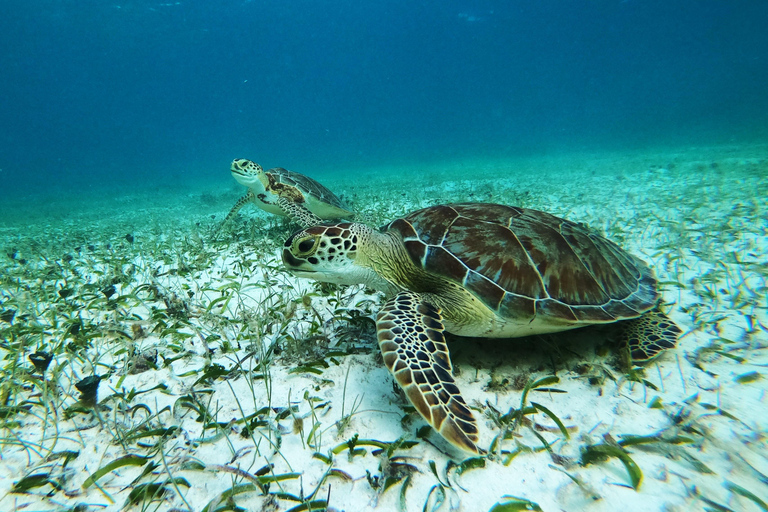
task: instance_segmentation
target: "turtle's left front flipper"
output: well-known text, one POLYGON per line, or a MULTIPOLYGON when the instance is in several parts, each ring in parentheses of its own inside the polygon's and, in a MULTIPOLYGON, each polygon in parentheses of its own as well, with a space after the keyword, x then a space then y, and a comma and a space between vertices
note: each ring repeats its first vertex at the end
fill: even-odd
POLYGON ((323 223, 322 219, 313 213, 304 206, 284 197, 280 196, 277 201, 278 205, 288 217, 294 220, 304 228, 311 227, 323 223))
POLYGON ((628 344, 631 357, 633 363, 645 363, 655 358, 665 350, 674 348, 682 331, 672 320, 660 311, 658 307, 637 318, 622 322, 623 336, 628 344))
POLYGON ((452 367, 443 333, 444 329, 439 309, 421 300, 418 294, 405 291, 388 301, 377 316, 377 329, 379 344, 385 363, 416 409, 428 423, 453 445, 472 453, 477 453, 478 429, 474 418, 461 395, 452 374, 452 367))

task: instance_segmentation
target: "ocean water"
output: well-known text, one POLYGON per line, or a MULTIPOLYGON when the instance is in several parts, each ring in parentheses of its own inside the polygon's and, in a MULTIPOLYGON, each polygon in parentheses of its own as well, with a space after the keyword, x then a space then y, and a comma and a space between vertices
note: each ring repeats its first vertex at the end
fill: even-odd
POLYGON ((634 0, 589 2, 536 1, 357 1, 163 0, 5 0, 0 6, 0 103, 0 180, 0 200, 39 195, 59 198, 90 191, 119 196, 129 189, 229 183, 228 162, 244 156, 270 167, 281 166, 321 178, 328 173, 347 171, 351 180, 398 166, 589 152, 761 143, 768 140, 768 2, 634 0))
MULTIPOLYGON (((513 509, 623 512, 710 510, 765 511, 768 460, 766 371, 768 355, 768 2, 743 0, 506 1, 198 0, 0 0, 0 482, 0 511, 31 510, 281 510, 412 511, 513 509), (284 243, 298 225, 248 205, 226 224, 221 221, 245 190, 228 172, 234 157, 309 174, 343 197, 359 221, 377 227, 406 212, 443 202, 497 202, 544 211, 583 224, 649 264, 659 281, 661 310, 683 330, 676 346, 645 366, 631 368, 614 324, 509 340, 446 336, 457 385, 478 422, 480 455, 453 451, 395 389, 378 347, 374 323, 387 297, 364 286, 327 286, 289 273, 281 261, 284 243)), ((497 247, 490 237, 461 249, 470 260, 497 247)), ((557 246, 543 234, 523 242, 535 248, 557 246)), ((545 248, 550 266, 563 260, 545 248)))

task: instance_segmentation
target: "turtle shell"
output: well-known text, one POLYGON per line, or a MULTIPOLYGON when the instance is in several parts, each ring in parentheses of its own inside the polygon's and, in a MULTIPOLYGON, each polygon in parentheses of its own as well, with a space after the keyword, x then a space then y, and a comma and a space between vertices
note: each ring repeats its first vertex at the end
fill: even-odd
POLYGON ((304 197, 295 197, 294 200, 300 203, 313 201, 344 211, 339 216, 351 216, 351 213, 341 199, 323 185, 313 179, 302 174, 278 167, 264 171, 269 183, 267 189, 275 192, 286 187, 293 187, 302 193, 304 197))
MULTIPOLYGON (((659 298, 656 280, 650 268, 642 261, 583 225, 565 220, 541 211, 493 204, 468 203, 434 206, 413 212, 386 225, 383 229, 400 234, 406 249, 414 263, 431 273, 460 284, 503 318, 524 320, 536 318, 557 323, 572 324, 604 323, 637 317, 655 306, 659 298)), ((439 290, 422 289, 412 291, 439 293, 439 290)))

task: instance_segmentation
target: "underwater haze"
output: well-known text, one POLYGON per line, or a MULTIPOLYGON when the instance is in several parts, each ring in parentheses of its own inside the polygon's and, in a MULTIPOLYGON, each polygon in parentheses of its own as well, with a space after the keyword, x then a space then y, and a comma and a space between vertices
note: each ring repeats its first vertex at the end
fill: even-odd
POLYGON ((358 177, 386 165, 559 153, 696 145, 765 142, 768 134, 768 1, 706 1, 628 0, 588 2, 540 1, 422 1, 196 0, 56 1, 4 0, 1 7, 0 99, 2 196, 135 187, 173 186, 194 181, 227 181, 230 160, 241 157, 318 176, 339 169, 359 169, 358 177))
POLYGON ((396 511, 410 512, 530 510, 596 512, 768 511, 768 11, 767 0, 0 0, 0 512, 396 511))

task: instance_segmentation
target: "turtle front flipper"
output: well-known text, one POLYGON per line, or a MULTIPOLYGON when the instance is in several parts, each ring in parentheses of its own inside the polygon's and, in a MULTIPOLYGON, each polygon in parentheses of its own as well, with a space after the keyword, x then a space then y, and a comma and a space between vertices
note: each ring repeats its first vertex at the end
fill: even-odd
POLYGON ((278 205, 288 217, 294 220, 304 228, 311 227, 323 223, 322 219, 303 206, 287 198, 280 196, 277 201, 278 205))
POLYGON ((240 198, 231 209, 225 218, 220 224, 218 229, 220 229, 232 218, 237 214, 242 207, 251 202, 255 202, 255 196, 253 192, 249 189, 248 193, 240 198))
POLYGON ((439 309, 421 300, 418 294, 406 291, 399 294, 387 302, 377 317, 377 331, 379 343, 385 364, 392 373, 412 404, 425 420, 451 444, 469 452, 477 453, 478 429, 474 418, 461 395, 452 374, 452 366, 443 333, 444 329, 439 309))
POLYGON ((641 317, 622 322, 623 330, 623 335, 628 345, 631 357, 633 363, 645 363, 655 358, 665 350, 674 348, 682 331, 672 320, 656 308, 646 313, 641 317))

